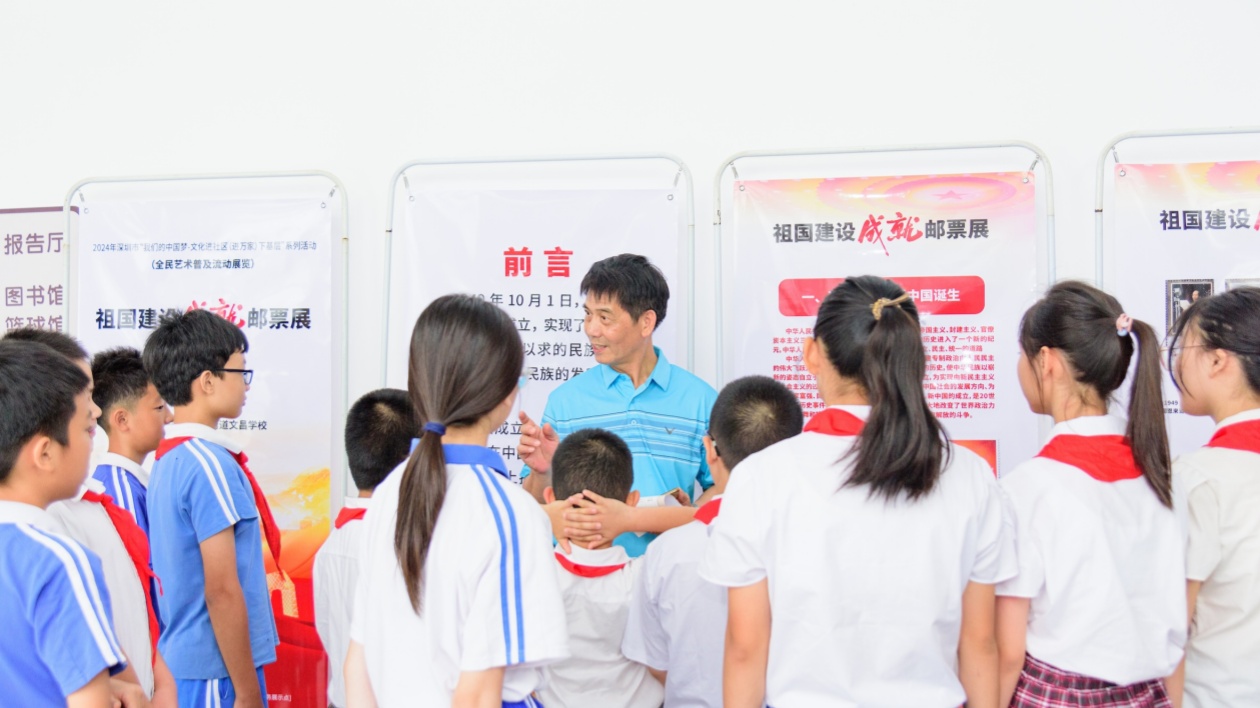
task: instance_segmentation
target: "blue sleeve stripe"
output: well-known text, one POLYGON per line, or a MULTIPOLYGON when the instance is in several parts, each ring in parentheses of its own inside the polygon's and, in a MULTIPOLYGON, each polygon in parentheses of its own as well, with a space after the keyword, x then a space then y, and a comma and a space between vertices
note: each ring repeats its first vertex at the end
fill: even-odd
POLYGON ((502 520, 491 493, 484 475, 477 466, 471 466, 473 473, 481 486, 495 522, 500 543, 500 587, 501 613, 503 628, 503 635, 507 665, 512 665, 511 634, 509 619, 507 565, 507 543, 502 520))
MULTIPOLYGON (((520 548, 517 522, 514 511, 502 486, 502 478, 490 477, 492 485, 497 492, 507 513, 511 533, 515 595, 515 602, 517 633, 518 661, 523 663, 525 659, 525 647, 522 604, 523 605, 521 581, 520 548)), ((482 468, 483 474, 490 475, 490 471, 482 468)))
POLYGON ((191 453, 200 465, 218 502, 230 526, 235 524, 242 519, 237 512, 226 477, 217 459, 204 445, 200 440, 194 438, 189 440, 187 447, 191 453))
POLYGON ((18 524, 17 528, 27 536, 47 549, 60 561, 72 588, 78 608, 103 660, 111 667, 123 662, 123 655, 113 631, 90 565, 82 550, 78 545, 26 524, 18 524))

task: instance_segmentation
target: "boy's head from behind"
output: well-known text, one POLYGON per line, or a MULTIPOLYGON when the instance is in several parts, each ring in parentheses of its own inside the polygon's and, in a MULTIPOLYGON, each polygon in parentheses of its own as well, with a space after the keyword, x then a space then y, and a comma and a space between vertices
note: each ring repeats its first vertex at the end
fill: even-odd
POLYGON ((86 477, 98 411, 91 398, 89 376, 69 359, 47 346, 36 342, 7 339, 0 342, 0 486, 7 498, 43 507, 55 500, 73 497, 86 477))
POLYGON ((89 354, 79 342, 70 336, 60 332, 29 327, 12 329, 3 336, 3 341, 19 341, 32 342, 44 345, 52 350, 57 354, 76 364, 83 363, 82 367, 90 376, 89 354))
POLYGON ((370 492, 395 468, 406 459, 410 451, 411 440, 419 434, 418 417, 405 390, 386 388, 369 392, 356 401, 347 415, 345 431, 345 445, 351 473, 356 486, 360 491, 370 492))
POLYGON ((631 491, 634 479, 632 454, 624 441, 619 436, 602 429, 592 428, 577 431, 565 437, 555 450, 551 466, 552 485, 547 494, 549 502, 557 498, 564 499, 587 490, 607 498, 625 502, 633 507, 638 502, 638 492, 631 491))
POLYGON ((120 347, 95 354, 90 363, 94 381, 93 400, 102 412, 98 423, 110 437, 111 445, 124 444, 143 455, 155 450, 162 439, 164 425, 170 421, 170 410, 149 379, 139 351, 129 347, 120 347))
POLYGON ((237 370, 245 369, 245 355, 248 351, 248 341, 239 327, 209 311, 197 309, 180 314, 164 316, 146 341, 142 358, 144 367, 161 397, 169 404, 176 407, 195 405, 214 418, 235 418, 240 415, 248 385, 244 380, 246 375, 237 370))
POLYGON ((726 482, 715 478, 726 475, 745 458, 775 443, 801 433, 803 426, 803 414, 796 396, 781 383, 765 376, 747 376, 731 382, 723 388, 716 400, 711 413, 709 431, 705 443, 710 465, 714 470, 715 481, 726 482))

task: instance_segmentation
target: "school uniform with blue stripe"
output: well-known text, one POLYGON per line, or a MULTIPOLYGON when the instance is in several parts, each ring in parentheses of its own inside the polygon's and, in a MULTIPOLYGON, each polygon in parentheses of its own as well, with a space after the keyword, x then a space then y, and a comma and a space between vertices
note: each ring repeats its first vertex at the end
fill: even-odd
MULTIPOLYGON (((707 489, 714 484, 707 464, 702 441, 717 394, 713 387, 688 371, 670 363, 659 348, 655 348, 658 361, 647 381, 636 389, 628 375, 601 364, 564 383, 549 395, 541 422, 551 424, 561 438, 582 429, 601 428, 616 434, 626 442, 633 456, 634 474, 633 488, 644 497, 660 496, 678 487, 694 498, 695 484, 707 489)), ((642 556, 655 534, 624 533, 614 541, 632 557, 642 556)), ((531 472, 526 467, 521 474, 524 479, 531 472)))
POLYGON ((92 477, 104 485, 104 493, 111 497, 117 506, 129 512, 139 527, 148 535, 149 531, 149 518, 147 500, 148 475, 141 466, 127 458, 115 453, 106 453, 100 457, 100 462, 93 472, 92 477))
POLYGON ((226 529, 233 528, 237 559, 237 572, 245 599, 254 667, 259 668, 275 661, 278 636, 269 598, 259 517, 250 483, 232 455, 232 443, 206 426, 186 424, 168 426, 169 437, 194 436, 155 461, 148 493, 153 566, 164 587, 158 603, 166 624, 158 648, 178 683, 181 708, 191 705, 227 708, 234 693, 211 623, 205 596, 206 585, 200 543, 226 529), (197 700, 186 704, 184 696, 197 700))
POLYGON ((75 541, 48 530, 57 526, 45 510, 19 502, 0 501, 0 626, 6 635, 0 646, 0 704, 7 706, 46 706, 65 705, 66 697, 83 688, 103 670, 115 675, 126 667, 124 655, 114 634, 109 597, 98 558, 75 541))
POLYGON ((379 705, 449 705, 460 673, 506 667, 501 705, 530 708, 540 705, 533 693, 542 684, 542 666, 568 656, 566 621, 554 564, 549 521, 534 498, 509 479, 501 456, 482 446, 444 445, 447 489, 424 566, 421 612, 412 609, 394 550, 394 533, 405 464, 394 470, 373 493, 373 511, 364 518, 363 548, 350 637, 363 646, 371 685, 379 705))

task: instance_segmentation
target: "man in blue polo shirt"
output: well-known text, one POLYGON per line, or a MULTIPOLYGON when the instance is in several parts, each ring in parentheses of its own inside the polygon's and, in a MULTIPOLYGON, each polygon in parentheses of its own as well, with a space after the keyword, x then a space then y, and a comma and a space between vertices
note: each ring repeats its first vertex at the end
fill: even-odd
MULTIPOLYGON (((585 331, 599 365, 564 383, 549 396, 540 426, 521 411, 522 433, 517 453, 528 466, 522 471, 523 487, 542 502, 544 489, 550 485, 550 459, 562 436, 587 428, 603 428, 620 436, 629 446, 634 458, 634 489, 644 498, 658 497, 679 488, 690 496, 697 481, 705 490, 713 486, 702 442, 717 391, 688 371, 671 364, 651 340, 654 332, 665 317, 670 292, 662 272, 641 255, 623 254, 596 262, 584 277, 579 290, 585 297, 585 331)), ((615 539, 632 556, 641 555, 655 534, 691 521, 695 507, 638 508, 621 510, 617 518, 604 517, 603 528, 629 531, 615 539)), ((600 512, 617 505, 595 500, 600 512)))

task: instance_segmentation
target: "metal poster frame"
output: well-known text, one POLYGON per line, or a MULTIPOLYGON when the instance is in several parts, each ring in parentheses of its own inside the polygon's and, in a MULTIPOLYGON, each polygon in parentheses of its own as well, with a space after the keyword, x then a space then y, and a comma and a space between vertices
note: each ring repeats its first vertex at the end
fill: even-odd
POLYGON ((405 195, 411 197, 412 183, 426 177, 425 172, 448 171, 453 179, 475 183, 485 181, 522 186, 554 185, 558 189, 579 189, 597 174, 606 179, 627 180, 627 184, 643 181, 643 176, 631 176, 630 169, 634 163, 666 163, 671 166, 672 187, 682 186, 684 202, 681 206, 684 221, 679 256, 679 276, 686 279, 684 286, 688 302, 685 334, 687 349, 686 368, 693 369, 695 353, 695 219, 693 184, 690 169, 680 159, 664 153, 575 156, 500 157, 470 159, 438 159, 409 161, 397 169, 392 177, 387 210, 384 285, 384 304, 381 352, 381 386, 387 385, 389 366, 388 328, 390 320, 394 223, 399 197, 405 195), (557 174, 540 175, 536 173, 549 169, 557 174))
MULTIPOLYGON (((341 246, 333 252, 332 272, 334 321, 333 326, 333 370, 332 395, 335 412, 333 423, 334 434, 329 442, 330 460, 330 522, 343 507, 349 478, 345 452, 337 431, 343 429, 348 410, 349 224, 349 202, 346 188, 337 176, 322 170, 138 176, 110 176, 85 178, 68 189, 63 208, 67 216, 67 234, 72 245, 77 243, 78 217, 80 211, 89 209, 93 195, 109 189, 135 188, 135 195, 216 198, 257 197, 260 189, 272 188, 283 194, 292 194, 296 189, 303 188, 302 181, 324 181, 317 194, 334 209, 332 239, 341 246)), ((76 317, 79 289, 75 286, 69 294, 68 332, 75 333, 78 328, 76 317)), ((77 249, 72 248, 68 264, 67 283, 77 283, 78 265, 77 249)))
MULTIPOLYGON (((1037 202, 1044 219, 1044 228, 1038 241, 1038 273, 1041 286, 1047 286, 1055 280, 1054 200, 1052 166, 1044 151, 1030 142, 1012 140, 1004 141, 958 144, 897 145, 893 146, 822 149, 745 151, 731 155, 716 172, 713 185, 714 239, 716 350, 718 387, 726 383, 722 351, 725 340, 725 325, 723 307, 723 227, 724 188, 727 178, 739 179, 739 162, 747 169, 757 161, 770 162, 773 167, 756 172, 757 179, 846 176, 853 168, 837 170, 841 162, 865 162, 868 166, 861 167, 861 175, 882 174, 890 167, 875 166, 893 161, 912 167, 897 166, 892 174, 917 174, 929 168, 919 166, 933 161, 915 159, 916 155, 948 155, 978 158, 981 152, 1008 151, 1017 150, 1025 152, 1025 159, 1032 159, 1029 173, 1042 166, 1045 176, 1037 182, 1038 192, 1046 196, 1037 202), (790 168, 780 165, 776 173, 772 163, 792 160, 835 161, 826 167, 790 168), (821 174, 826 169, 844 174, 821 174)), ((981 166, 950 166, 941 159, 932 171, 973 172, 996 171, 985 163, 981 166)))
MULTIPOLYGON (((1202 129, 1155 131, 1135 131, 1122 134, 1110 141, 1099 154, 1097 164, 1095 206, 1095 253, 1096 261, 1095 274, 1096 282, 1102 289, 1107 287, 1106 269, 1109 264, 1106 260, 1107 217, 1110 213, 1111 192, 1107 188, 1110 183, 1110 168, 1120 163, 1119 150, 1122 143, 1160 140, 1170 142, 1200 143, 1193 146, 1183 145, 1177 156, 1161 157, 1158 161, 1199 162, 1218 160, 1260 159, 1260 126, 1202 129), (1250 136, 1256 143, 1251 157, 1235 155, 1227 157, 1225 153, 1237 149, 1236 145, 1221 146, 1220 138, 1232 144, 1238 136, 1250 136), (1198 153, 1198 158, 1187 156, 1186 152, 1198 153)), ((1144 159, 1140 162, 1154 162, 1156 159, 1144 159)))

